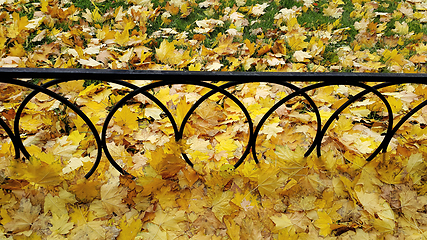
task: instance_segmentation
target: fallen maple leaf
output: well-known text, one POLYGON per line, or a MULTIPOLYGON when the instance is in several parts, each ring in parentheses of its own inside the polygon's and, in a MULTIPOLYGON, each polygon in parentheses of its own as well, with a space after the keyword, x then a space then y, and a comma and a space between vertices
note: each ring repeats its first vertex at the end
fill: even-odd
POLYGON ((111 181, 101 186, 100 192, 101 192, 101 200, 94 200, 91 204, 90 209, 94 211, 100 217, 107 215, 114 213, 113 212, 119 215, 129 210, 126 205, 121 200, 126 196, 126 192, 123 188, 118 186, 120 183, 111 181))
POLYGON ((102 63, 99 62, 91 58, 87 59, 89 60, 83 59, 79 59, 78 62, 84 66, 95 67, 102 66, 102 63))
POLYGON ((319 228, 320 228, 320 230, 319 234, 325 236, 329 235, 330 234, 332 230, 330 225, 332 224, 332 220, 327 213, 326 213, 322 211, 318 211, 317 214, 318 214, 318 218, 314 223, 315 226, 319 228))
POLYGON ((69 222, 69 218, 68 214, 59 216, 55 214, 56 215, 53 215, 51 223, 52 223, 52 227, 50 227, 50 230, 55 233, 57 234, 64 235, 69 233, 72 228, 73 230, 74 224, 71 222, 69 222))
POLYGON ((22 198, 20 202, 19 208, 14 213, 12 217, 13 220, 4 225, 4 227, 7 231, 16 232, 25 232, 27 233, 23 233, 28 236, 31 235, 31 228, 32 224, 36 221, 39 216, 39 215, 41 208, 39 205, 32 205, 30 199, 22 198))
POLYGON ((120 225, 119 226, 121 230, 120 234, 117 239, 120 240, 134 239, 142 228, 142 223, 141 219, 137 219, 136 217, 132 217, 132 218, 126 220, 126 215, 123 215, 123 216, 120 221, 120 225))
POLYGON ((49 165, 36 158, 31 158, 28 162, 24 163, 18 163, 12 166, 12 171, 17 175, 14 177, 20 177, 27 180, 31 183, 36 184, 43 186, 53 186, 58 184, 63 180, 61 180, 59 167, 57 163, 49 165))
POLYGON ((271 216, 270 218, 275 224, 276 225, 274 231, 280 231, 289 227, 293 225, 291 221, 288 217, 288 216, 282 213, 280 216, 271 216))
POLYGON ((212 211, 215 215, 218 220, 222 222, 225 215, 229 215, 236 210, 235 209, 231 204, 230 206, 230 202, 234 194, 230 191, 225 191, 227 192, 223 192, 215 194, 212 198, 212 211))
POLYGON ((323 12, 325 16, 336 18, 340 18, 341 17, 344 10, 343 8, 337 8, 338 4, 337 4, 333 2, 329 2, 329 3, 328 7, 323 9, 323 12))

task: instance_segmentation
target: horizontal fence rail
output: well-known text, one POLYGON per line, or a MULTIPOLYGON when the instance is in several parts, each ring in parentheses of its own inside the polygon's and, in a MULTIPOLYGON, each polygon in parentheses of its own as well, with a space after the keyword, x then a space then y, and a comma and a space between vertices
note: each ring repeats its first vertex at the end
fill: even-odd
MULTIPOLYGON (((59 101, 77 114, 86 124, 94 136, 97 148, 97 156, 92 167, 85 177, 89 178, 96 170, 104 153, 110 163, 122 174, 128 174, 113 158, 107 146, 107 129, 115 113, 136 95, 141 94, 153 101, 164 113, 172 125, 176 142, 182 139, 185 127, 190 117, 205 100, 217 93, 222 94, 233 101, 241 110, 244 114, 249 128, 249 139, 239 160, 234 164, 235 168, 239 167, 250 153, 257 164, 259 160, 256 154, 256 143, 262 127, 269 117, 280 107, 297 96, 302 97, 307 101, 315 115, 317 126, 317 133, 305 154, 306 158, 316 149, 317 156, 321 156, 321 144, 326 132, 333 122, 347 107, 371 93, 377 96, 381 101, 387 114, 387 128, 382 141, 376 149, 365 160, 370 161, 382 151, 385 152, 390 142, 397 131, 407 120, 427 104, 427 100, 423 100, 420 104, 410 110, 396 123, 393 118, 392 106, 380 90, 389 86, 410 83, 427 84, 427 74, 349 73, 317 73, 237 72, 193 72, 159 71, 109 70, 87 69, 46 69, 16 68, 0 68, 0 83, 20 86, 33 89, 20 104, 17 110, 11 127, 4 119, 0 118, 0 124, 12 142, 15 150, 15 158, 21 158, 21 153, 27 160, 31 157, 24 145, 21 136, 20 126, 22 113, 29 102, 39 93, 43 93, 59 101), (123 86, 132 90, 119 101, 113 105, 103 123, 102 129, 99 134, 95 125, 79 107, 64 97, 49 89, 51 87, 61 83, 83 79, 98 80, 123 86), (244 103, 226 89, 239 85, 252 82, 263 82, 271 84, 277 84, 291 89, 293 92, 274 104, 262 117, 256 125, 244 103), (174 84, 183 84, 200 86, 211 89, 194 103, 184 117, 181 123, 177 123, 169 109, 149 91, 153 89, 174 84), (351 97, 335 111, 326 121, 322 121, 319 109, 312 98, 306 93, 320 88, 335 85, 345 85, 358 87, 364 90, 351 97), (139 87, 124 80, 156 80, 142 87, 139 87), (29 79, 50 79, 41 85, 32 84, 29 79), (307 82, 304 87, 296 86, 296 82, 307 82), (221 85, 216 85, 211 82, 225 82, 221 85)), ((182 158, 192 167, 193 163, 186 154, 182 152, 182 158)))

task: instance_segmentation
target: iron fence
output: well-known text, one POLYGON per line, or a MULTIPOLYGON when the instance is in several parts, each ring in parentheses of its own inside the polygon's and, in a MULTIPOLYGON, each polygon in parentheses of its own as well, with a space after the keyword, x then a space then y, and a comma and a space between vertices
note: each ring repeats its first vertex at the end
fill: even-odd
MULTIPOLYGON (((256 154, 256 141, 262 127, 272 113, 288 101, 298 96, 305 98, 315 115, 317 126, 317 131, 311 145, 305 153, 305 157, 309 155, 316 149, 317 156, 321 156, 321 144, 327 130, 343 110, 369 93, 373 93, 382 101, 387 113, 387 128, 382 141, 366 160, 370 161, 382 151, 385 152, 396 131, 412 116, 427 104, 427 100, 423 100, 420 104, 409 110, 396 124, 393 118, 392 107, 386 97, 378 90, 394 85, 410 83, 421 84, 427 84, 427 74, 370 73, 310 73, 266 72, 193 72, 159 71, 117 70, 82 69, 0 68, 0 83, 23 86, 32 90, 19 105, 13 121, 13 129, 0 117, 0 124, 12 141, 15 151, 15 158, 21 158, 21 152, 26 159, 31 157, 24 145, 20 136, 20 128, 21 114, 32 98, 39 93, 43 93, 59 101, 75 112, 87 125, 94 136, 97 147, 97 157, 90 171, 85 175, 88 179, 96 170, 104 153, 110 163, 122 174, 127 174, 126 170, 119 166, 111 155, 106 142, 107 128, 115 113, 128 101, 139 94, 143 94, 157 105, 164 113, 172 125, 176 141, 182 139, 185 126, 193 112, 207 99, 216 93, 221 93, 234 102, 244 114, 249 128, 249 139, 241 158, 234 164, 235 168, 239 167, 250 153, 258 164, 258 158, 256 154), (100 135, 95 125, 81 109, 66 98, 50 90, 49 87, 66 82, 81 79, 98 80, 121 85, 132 90, 113 106, 106 117, 100 135), (293 92, 274 104, 262 117, 256 126, 243 102, 226 89, 237 85, 252 82, 263 82, 281 85, 293 90, 293 92), (193 104, 183 119, 182 124, 177 124, 172 114, 166 106, 149 91, 154 88, 175 84, 186 84, 200 86, 211 89, 193 104), (312 90, 332 85, 344 85, 360 87, 364 90, 351 97, 334 112, 324 123, 315 102, 307 93, 312 90), (145 86, 140 87, 123 80, 156 80, 145 86), (41 85, 34 84, 24 79, 52 79, 41 85), (303 87, 298 87, 295 82, 305 82, 310 83, 303 87), (218 86, 211 83, 220 81, 225 83, 218 86)), ((182 157, 192 167, 192 162, 186 154, 182 152, 182 157)))

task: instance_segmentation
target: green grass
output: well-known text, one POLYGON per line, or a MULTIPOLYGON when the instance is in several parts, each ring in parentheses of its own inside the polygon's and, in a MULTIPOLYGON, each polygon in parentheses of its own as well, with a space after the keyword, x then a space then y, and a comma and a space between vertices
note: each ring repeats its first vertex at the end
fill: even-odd
POLYGON ((129 6, 127 2, 123 0, 107 0, 103 2, 98 3, 94 1, 93 2, 89 0, 72 0, 72 2, 74 6, 83 10, 88 9, 92 11, 95 9, 95 5, 98 8, 101 14, 105 14, 108 11, 113 11, 118 8, 122 6, 125 11, 129 6))
POLYGON ((329 23, 333 23, 336 19, 324 16, 323 13, 320 8, 317 7, 313 9, 309 9, 308 11, 297 18, 299 24, 303 27, 314 30, 321 28, 325 28, 329 23))
POLYGON ((34 15, 35 10, 35 6, 32 3, 32 2, 22 4, 22 3, 17 4, 17 7, 21 9, 23 9, 22 10, 18 12, 20 17, 27 16, 28 19, 32 19, 34 15))

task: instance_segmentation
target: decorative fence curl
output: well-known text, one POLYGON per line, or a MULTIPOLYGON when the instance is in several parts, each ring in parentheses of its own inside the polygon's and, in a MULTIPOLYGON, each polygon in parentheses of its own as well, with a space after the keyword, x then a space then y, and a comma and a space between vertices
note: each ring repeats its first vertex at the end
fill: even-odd
MULTIPOLYGON (((0 124, 12 142, 15 150, 15 158, 21 158, 21 154, 27 159, 31 157, 24 145, 20 136, 20 123, 23 111, 32 98, 39 93, 43 93, 57 100, 75 112, 87 125, 94 136, 97 147, 97 157, 92 167, 85 177, 89 178, 96 170, 101 160, 102 153, 104 153, 110 163, 122 174, 128 173, 116 163, 107 146, 106 136, 108 126, 114 115, 128 101, 137 95, 142 94, 155 103, 164 113, 172 125, 176 142, 183 138, 184 129, 190 117, 205 100, 217 93, 221 93, 235 103, 243 112, 249 127, 249 139, 239 160, 234 165, 235 169, 240 166, 250 153, 254 160, 259 162, 256 152, 256 141, 265 122, 278 108, 290 100, 298 96, 305 98, 314 113, 317 123, 317 132, 309 148, 305 153, 306 158, 316 149, 317 156, 321 156, 321 144, 326 132, 333 122, 350 105, 370 93, 374 94, 382 101, 388 117, 387 128, 382 141, 376 149, 365 160, 370 161, 382 151, 386 152, 388 145, 399 128, 412 116, 423 107, 427 105, 427 100, 423 100, 420 104, 410 110, 395 124, 393 117, 392 106, 380 90, 389 86, 410 83, 427 84, 427 74, 347 73, 302 73, 244 72, 192 72, 158 71, 108 70, 84 69, 56 69, 0 68, 1 79, 0 83, 21 86, 32 90, 19 105, 13 123, 13 130, 0 116, 0 124), (113 106, 106 117, 100 135, 94 124, 84 112, 77 106, 64 97, 50 90, 49 87, 65 82, 82 79, 98 80, 121 85, 132 90, 113 106), (227 89, 237 85, 252 82, 263 82, 281 85, 294 91, 274 104, 262 117, 255 126, 254 122, 248 110, 242 102, 227 89), (194 103, 184 117, 181 123, 177 123, 168 108, 149 91, 155 88, 176 84, 184 84, 200 86, 211 89, 194 103), (343 104, 323 123, 319 110, 314 100, 306 93, 324 86, 343 85, 360 87, 364 90, 351 97, 343 104), (122 80, 156 80, 145 86, 140 87, 122 80), (53 79, 41 85, 37 85, 23 79, 53 79), (304 87, 298 87, 294 82, 308 82, 304 87), (221 85, 211 84, 218 81, 225 82, 221 85)), ((186 154, 182 152, 182 158, 192 167, 193 163, 186 154)))

